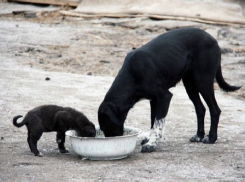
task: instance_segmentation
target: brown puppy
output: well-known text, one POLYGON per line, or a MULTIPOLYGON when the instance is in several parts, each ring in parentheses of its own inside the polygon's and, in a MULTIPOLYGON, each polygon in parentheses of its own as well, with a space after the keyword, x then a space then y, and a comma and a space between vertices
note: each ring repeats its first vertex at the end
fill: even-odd
POLYGON ((72 108, 53 105, 44 105, 37 107, 28 112, 21 123, 17 123, 17 119, 23 116, 19 115, 13 118, 13 123, 16 127, 20 127, 26 124, 28 131, 28 136, 27 140, 30 148, 33 153, 37 156, 42 156, 42 153, 39 152, 37 148, 37 142, 41 137, 43 132, 49 132, 56 131, 57 133, 56 140, 58 144, 59 151, 62 153, 70 153, 64 146, 65 140, 65 132, 68 130, 73 129, 78 132, 80 136, 85 137, 95 137, 95 127, 93 123, 89 121, 87 117, 80 112, 72 108))

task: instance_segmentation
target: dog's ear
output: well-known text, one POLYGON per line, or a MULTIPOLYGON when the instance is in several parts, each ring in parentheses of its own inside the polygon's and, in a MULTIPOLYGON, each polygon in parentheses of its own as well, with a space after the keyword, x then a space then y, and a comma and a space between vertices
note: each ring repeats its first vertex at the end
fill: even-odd
POLYGON ((123 125, 122 116, 119 108, 115 103, 109 102, 111 103, 106 103, 105 107, 104 105, 104 110, 102 112, 103 114, 107 115, 112 122, 119 126, 123 125))
POLYGON ((86 127, 85 129, 87 136, 91 137, 95 137, 96 133, 95 129, 89 126, 90 127, 86 127))

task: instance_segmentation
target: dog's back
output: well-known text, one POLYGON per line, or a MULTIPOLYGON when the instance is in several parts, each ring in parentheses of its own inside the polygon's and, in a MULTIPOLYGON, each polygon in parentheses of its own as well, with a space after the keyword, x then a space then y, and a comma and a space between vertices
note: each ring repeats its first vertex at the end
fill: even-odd
POLYGON ((159 54, 163 56, 169 51, 173 52, 173 50, 177 48, 178 49, 174 51, 177 54, 179 49, 191 50, 196 51, 205 48, 205 46, 212 46, 215 42, 217 46, 217 41, 209 34, 203 30, 195 28, 183 28, 179 29, 176 29, 160 35, 153 39, 149 42, 140 48, 138 48, 147 51, 154 52, 154 54, 159 54))
POLYGON ((130 67, 130 73, 137 79, 141 80, 145 77, 156 77, 164 79, 165 84, 165 88, 169 88, 174 86, 183 77, 183 73, 191 69, 196 70, 198 73, 200 67, 202 70, 206 68, 213 73, 214 77, 220 63, 221 57, 221 52, 217 42, 214 38, 202 30, 194 28, 184 28, 171 31, 167 33, 160 35, 142 47, 130 52, 125 59, 124 66, 123 64, 122 70, 129 70, 130 67))
POLYGON ((57 112, 65 110, 63 109, 65 108, 60 106, 54 105, 43 105, 38 107, 37 107, 32 110, 28 112, 28 115, 32 115, 41 118, 42 122, 42 124, 47 131, 53 131, 54 128, 56 124, 55 120, 55 116, 57 112))

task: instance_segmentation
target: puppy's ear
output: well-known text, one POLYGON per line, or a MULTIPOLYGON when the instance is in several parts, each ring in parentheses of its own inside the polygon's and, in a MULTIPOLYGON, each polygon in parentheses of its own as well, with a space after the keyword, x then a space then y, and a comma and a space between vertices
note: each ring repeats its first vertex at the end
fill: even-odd
POLYGON ((89 127, 85 129, 86 133, 89 137, 95 137, 96 133, 96 132, 93 128, 89 127))
POLYGON ((107 106, 104 112, 104 114, 105 114, 109 117, 112 122, 119 126, 123 125, 122 117, 119 107, 115 104, 111 102, 112 103, 107 103, 107 106))

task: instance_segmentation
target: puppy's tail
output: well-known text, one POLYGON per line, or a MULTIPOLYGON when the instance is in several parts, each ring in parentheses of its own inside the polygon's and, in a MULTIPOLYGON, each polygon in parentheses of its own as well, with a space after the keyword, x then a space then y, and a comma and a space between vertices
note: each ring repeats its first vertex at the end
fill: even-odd
POLYGON ((226 82, 225 81, 222 74, 221 67, 220 65, 219 67, 216 74, 216 80, 218 84, 221 89, 227 92, 230 92, 235 91, 241 88, 243 86, 232 86, 230 85, 226 82))
POLYGON ((24 116, 18 115, 14 117, 13 120, 13 125, 17 127, 21 127, 26 124, 26 122, 24 119, 21 123, 17 123, 17 120, 22 117, 24 116))

